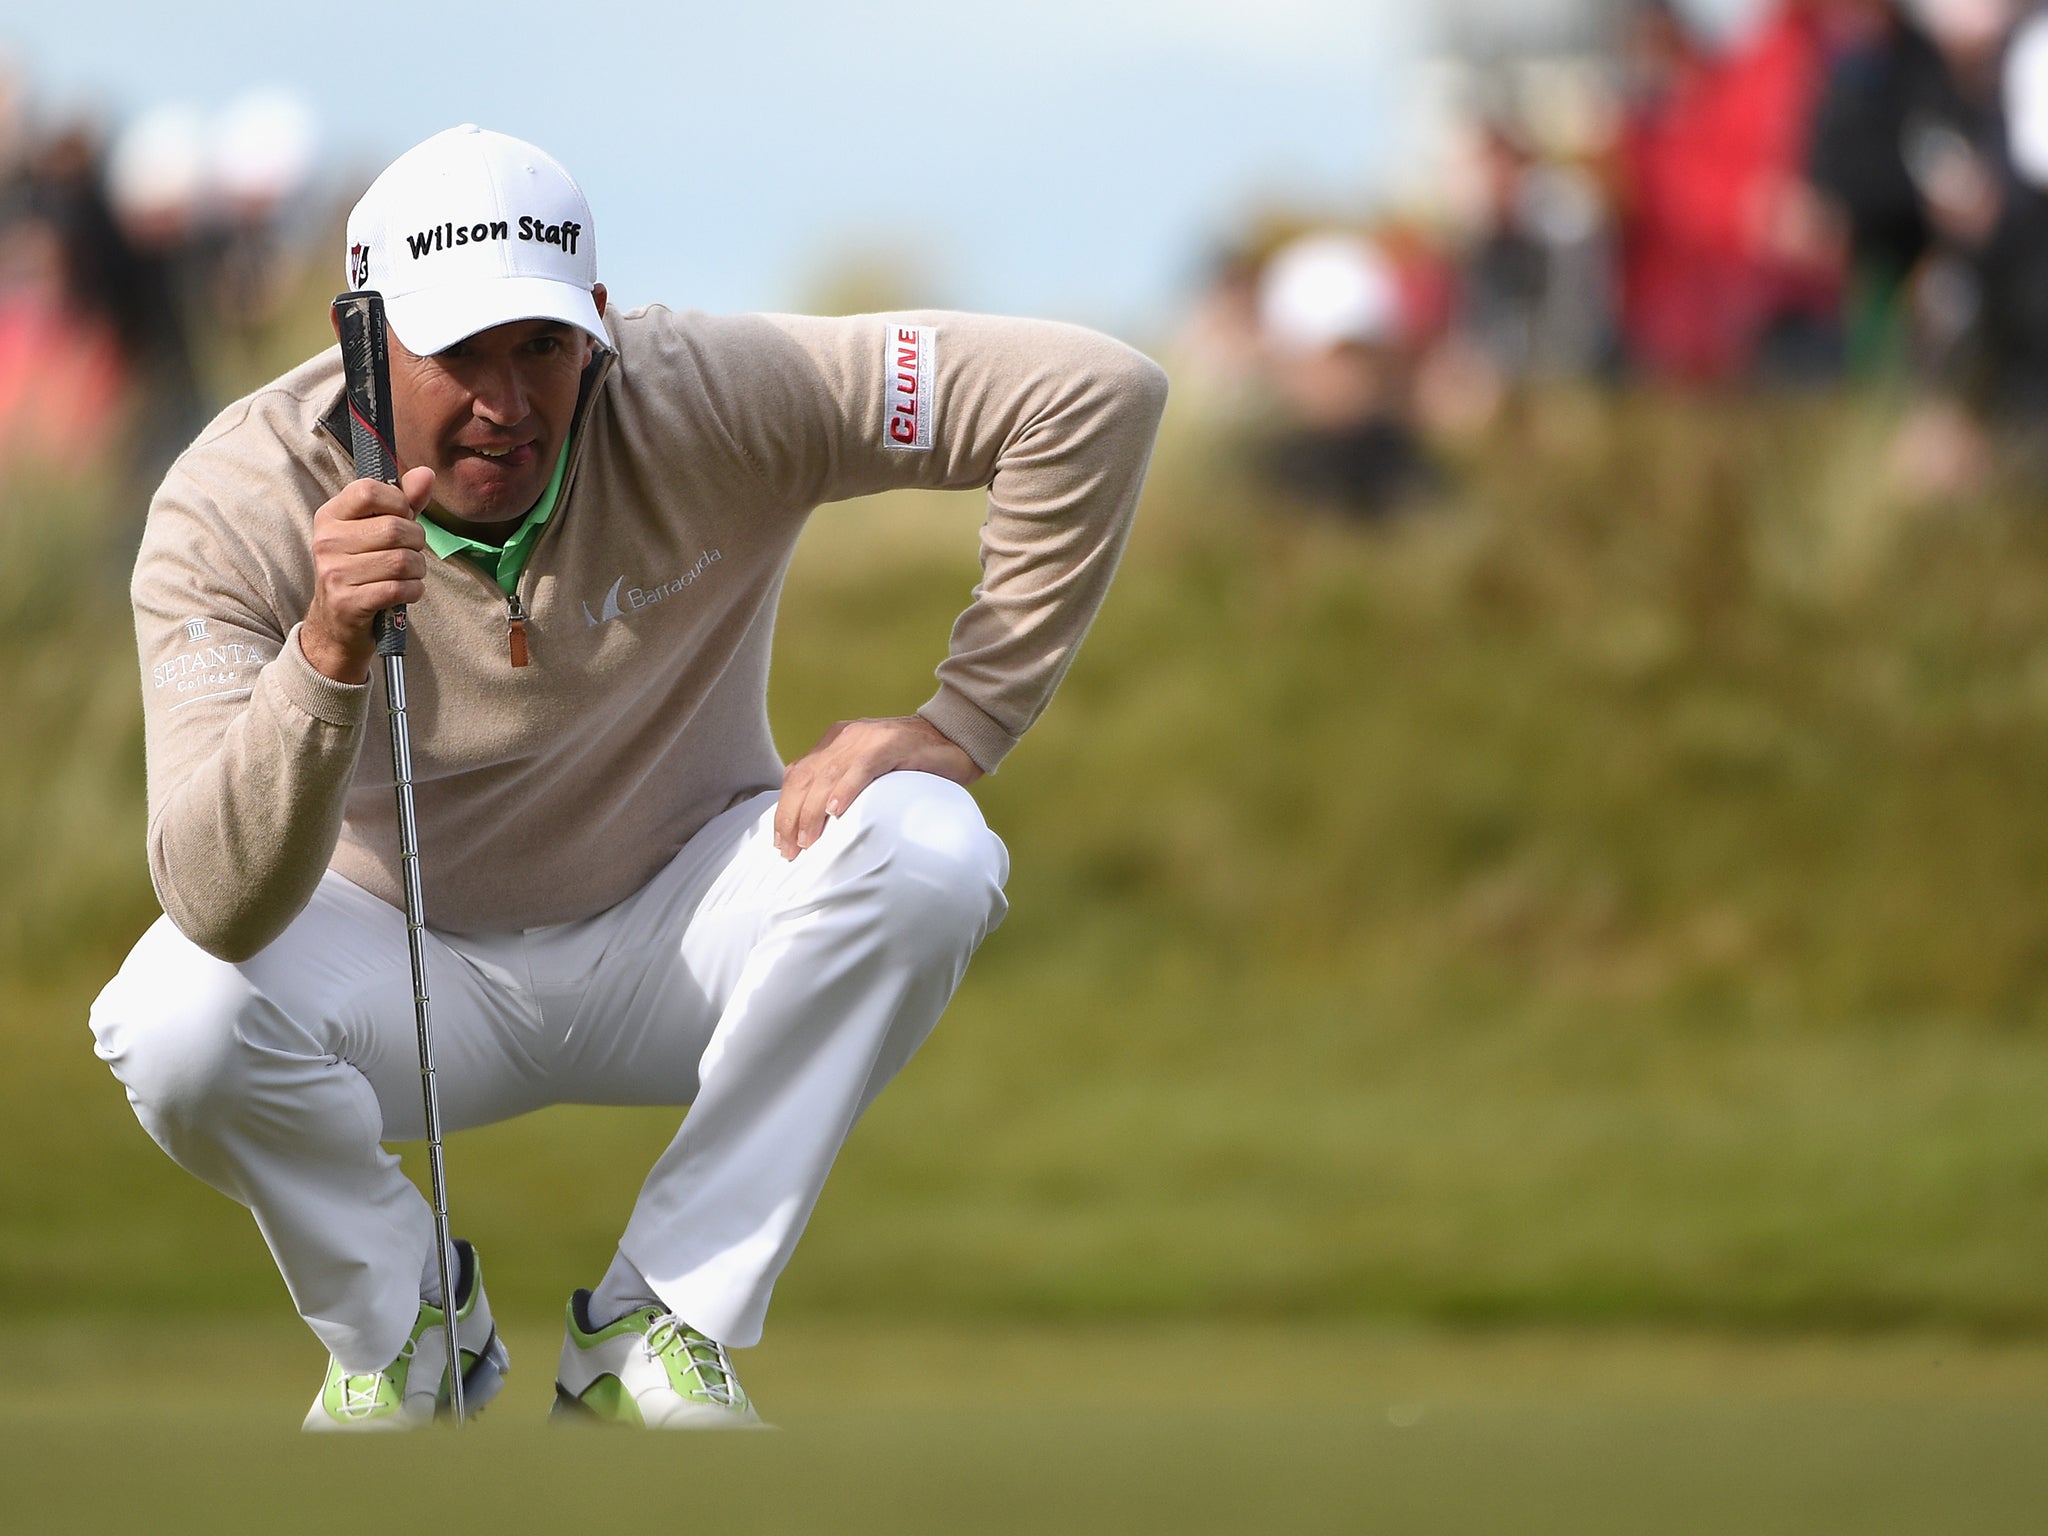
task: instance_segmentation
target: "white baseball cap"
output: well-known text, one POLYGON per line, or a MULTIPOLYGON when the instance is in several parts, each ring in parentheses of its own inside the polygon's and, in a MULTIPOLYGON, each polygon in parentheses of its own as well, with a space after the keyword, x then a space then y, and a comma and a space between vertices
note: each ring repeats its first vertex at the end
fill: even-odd
POLYGON ((597 280, 592 217, 583 193, 559 162, 532 144, 467 124, 439 133, 404 153, 380 174, 351 212, 347 226, 347 279, 350 289, 374 289, 383 296, 388 322, 407 350, 424 357, 492 326, 521 320, 550 319, 578 327, 603 344, 609 344, 592 292, 597 280))
POLYGON ((1261 276, 1259 299, 1260 320, 1269 341, 1282 352, 1311 355, 1344 343, 1383 344, 1399 339, 1402 327, 1401 296, 1397 274, 1376 245, 1362 236, 1333 232, 1302 236, 1272 255, 1261 276))

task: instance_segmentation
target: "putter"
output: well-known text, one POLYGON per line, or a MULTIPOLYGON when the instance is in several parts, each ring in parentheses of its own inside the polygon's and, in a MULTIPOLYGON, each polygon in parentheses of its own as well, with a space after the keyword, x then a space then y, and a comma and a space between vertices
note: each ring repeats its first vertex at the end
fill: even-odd
MULTIPOLYGON (((404 604, 378 612, 374 622, 377 652, 382 661, 388 708, 405 913, 414 997, 436 1243, 448 1356, 452 1417, 458 1425, 464 1421, 464 1382, 456 1325, 456 1294, 449 1266, 450 1237, 440 1110, 431 1039, 418 842, 404 676, 404 661, 408 628, 404 604)), ((356 477, 396 484, 399 477, 393 442, 386 321, 381 295, 371 289, 343 293, 334 303, 345 376, 356 477)))

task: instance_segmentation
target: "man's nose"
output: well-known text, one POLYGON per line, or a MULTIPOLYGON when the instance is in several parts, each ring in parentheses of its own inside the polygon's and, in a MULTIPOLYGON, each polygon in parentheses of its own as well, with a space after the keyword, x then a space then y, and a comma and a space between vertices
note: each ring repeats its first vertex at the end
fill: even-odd
POLYGON ((510 361, 481 370, 473 379, 473 413, 497 425, 510 426, 523 421, 528 413, 528 393, 517 366, 510 361))

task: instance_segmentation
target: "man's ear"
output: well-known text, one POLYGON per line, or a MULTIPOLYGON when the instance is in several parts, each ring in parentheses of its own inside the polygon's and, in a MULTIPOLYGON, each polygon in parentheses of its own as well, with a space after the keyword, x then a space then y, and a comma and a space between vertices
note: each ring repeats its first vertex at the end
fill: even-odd
POLYGON ((600 282, 594 284, 592 290, 593 301, 598 314, 601 318, 605 312, 607 301, 607 290, 604 284, 600 282))

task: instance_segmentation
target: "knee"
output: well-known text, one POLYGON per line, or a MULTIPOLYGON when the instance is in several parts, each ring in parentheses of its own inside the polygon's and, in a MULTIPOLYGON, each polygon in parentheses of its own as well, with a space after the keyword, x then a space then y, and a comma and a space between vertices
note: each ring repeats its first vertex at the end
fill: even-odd
POLYGON ((854 840, 869 850, 863 863, 876 885, 880 909, 891 932, 910 942, 951 951, 964 942, 970 950, 998 925, 1008 909, 1003 889, 1008 873, 1008 850, 986 824, 974 799, 963 787, 932 775, 898 771, 875 781, 854 804, 859 821, 854 840))
POLYGON ((96 1053, 108 1065, 151 1130, 201 1124, 217 1118, 223 1107, 241 1097, 247 1072, 244 1020, 260 1003, 259 995, 234 967, 193 951, 197 959, 182 956, 166 967, 163 947, 145 942, 93 1005, 90 1018, 96 1053))

